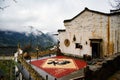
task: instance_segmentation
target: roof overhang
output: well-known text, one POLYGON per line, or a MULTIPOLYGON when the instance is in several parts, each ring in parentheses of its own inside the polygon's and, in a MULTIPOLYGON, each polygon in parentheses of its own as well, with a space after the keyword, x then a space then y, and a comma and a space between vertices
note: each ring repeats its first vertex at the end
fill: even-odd
POLYGON ((58 32, 65 32, 67 30, 63 29, 59 29, 58 32))
POLYGON ((102 39, 88 39, 91 41, 95 41, 102 42, 102 39))
POLYGON ((106 13, 93 10, 91 10, 86 7, 85 8, 82 12, 81 12, 71 19, 68 19, 63 21, 64 23, 69 22, 73 20, 84 12, 87 11, 94 13, 103 15, 107 16, 120 15, 120 11, 118 12, 110 13, 106 13))

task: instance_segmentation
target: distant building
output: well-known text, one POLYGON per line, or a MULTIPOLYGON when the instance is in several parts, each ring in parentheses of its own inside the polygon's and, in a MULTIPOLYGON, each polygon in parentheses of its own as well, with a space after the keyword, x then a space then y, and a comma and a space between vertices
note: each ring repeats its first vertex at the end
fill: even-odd
POLYGON ((4 56, 2 55, 7 56, 13 56, 14 54, 12 53, 15 53, 17 49, 17 46, 0 46, 0 56, 4 56))
POLYGON ((111 55, 115 53, 120 52, 120 12, 108 13, 104 13, 88 9, 89 8, 85 8, 83 11, 71 19, 67 20, 64 20, 64 24, 66 29, 64 30, 58 30, 59 34, 58 35, 60 43, 59 45, 60 45, 61 52, 67 55, 80 56, 86 55, 90 55, 94 58, 98 58, 111 55))

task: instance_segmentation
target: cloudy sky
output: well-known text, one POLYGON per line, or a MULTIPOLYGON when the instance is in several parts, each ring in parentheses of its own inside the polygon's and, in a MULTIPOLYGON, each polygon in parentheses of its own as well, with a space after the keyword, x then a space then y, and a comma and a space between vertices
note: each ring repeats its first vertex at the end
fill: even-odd
POLYGON ((4 9, 5 10, 0 9, 0 30, 9 30, 22 32, 26 31, 30 31, 30 30, 29 26, 33 26, 35 30, 36 29, 41 30, 43 32, 57 32, 58 29, 64 29, 64 26, 63 21, 66 19, 70 19, 79 13, 86 7, 93 10, 100 11, 107 13, 108 13, 110 9, 112 9, 110 5, 110 1, 108 0, 14 0, 16 1, 8 0, 0 0, 0 7, 8 7, 4 9))

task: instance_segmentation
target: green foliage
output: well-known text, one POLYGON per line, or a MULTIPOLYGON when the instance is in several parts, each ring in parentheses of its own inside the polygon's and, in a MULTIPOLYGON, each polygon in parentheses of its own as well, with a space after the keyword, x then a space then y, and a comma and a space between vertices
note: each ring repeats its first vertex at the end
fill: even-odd
POLYGON ((10 79, 8 80, 14 80, 15 79, 14 68, 14 64, 12 60, 0 60, 0 70, 4 71, 3 72, 4 79, 6 80, 10 79))

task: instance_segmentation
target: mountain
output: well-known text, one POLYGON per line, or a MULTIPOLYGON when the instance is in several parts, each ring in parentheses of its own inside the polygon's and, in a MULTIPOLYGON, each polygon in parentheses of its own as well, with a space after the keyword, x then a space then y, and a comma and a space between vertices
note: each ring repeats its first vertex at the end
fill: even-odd
POLYGON ((56 35, 49 32, 47 33, 46 34, 47 38, 48 38, 56 44, 58 43, 58 39, 54 36, 56 35))
POLYGON ((42 31, 35 30, 37 31, 29 33, 27 32, 23 32, 23 33, 12 31, 0 31, 0 46, 17 46, 17 45, 19 42, 22 47, 23 47, 30 44, 31 46, 32 44, 32 47, 40 46, 43 50, 44 49, 55 45, 57 43, 53 40, 52 36, 50 36, 41 32, 42 31))

